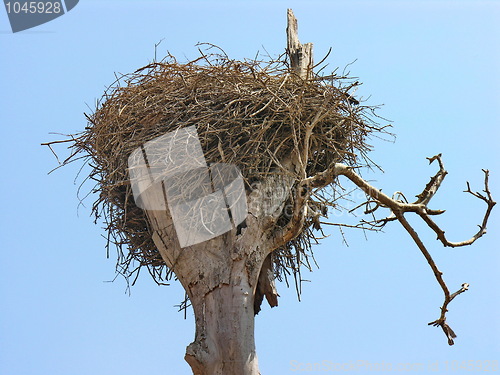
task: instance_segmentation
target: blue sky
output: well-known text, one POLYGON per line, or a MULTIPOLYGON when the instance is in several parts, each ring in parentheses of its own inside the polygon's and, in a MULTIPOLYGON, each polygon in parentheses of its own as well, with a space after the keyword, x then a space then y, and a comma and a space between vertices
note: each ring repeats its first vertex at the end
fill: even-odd
MULTIPOLYGON (((155 44, 162 40, 157 52, 160 57, 169 51, 183 61, 197 56, 197 42, 219 44, 234 59, 254 57, 257 51, 280 55, 285 49, 286 8, 292 7, 298 19, 301 42, 313 42, 317 61, 332 47, 327 72, 356 60, 349 70, 364 83, 358 94, 369 98, 368 104, 385 104, 379 113, 393 121, 396 143, 374 139, 372 157, 386 172, 364 174, 387 193, 400 190, 410 197, 418 193, 436 170, 424 158, 442 152, 449 175, 430 206, 448 211, 438 220, 452 241, 471 237, 482 218, 484 204, 463 193, 467 179, 475 190, 482 189, 482 168, 491 169, 490 186, 495 199, 500 200, 499 130, 500 108, 499 1, 239 1, 223 2, 177 1, 81 1, 69 14, 33 29, 12 35, 5 11, 0 11, 0 113, 2 170, 0 228, 2 239, 0 267, 0 374, 17 375, 191 374, 183 359, 185 348, 194 338, 194 322, 190 311, 186 321, 175 307, 185 295, 178 284, 158 288, 145 272, 128 295, 124 279, 114 277, 115 254, 106 260, 104 231, 89 218, 92 197, 78 208, 76 164, 46 175, 58 163, 42 142, 61 138, 49 132, 76 133, 86 126, 83 113, 90 110, 117 73, 129 73, 153 60, 155 44)), ((426 325, 438 317, 443 295, 422 255, 397 222, 387 227, 384 233, 344 232, 349 244, 346 248, 338 231, 332 228, 330 237, 314 249, 320 268, 304 274, 302 302, 298 302, 293 289, 279 284, 280 306, 272 310, 266 306, 256 319, 256 343, 262 375, 295 373, 292 363, 330 362, 337 363, 366 362, 414 365, 414 373, 430 363, 439 367, 433 373, 450 373, 454 364, 472 360, 486 367, 489 361, 500 359, 500 265, 499 240, 500 216, 496 209, 491 218, 488 234, 469 248, 443 249, 429 230, 413 218, 452 291, 467 281, 472 288, 451 303, 448 321, 458 335, 455 346, 449 347, 441 330, 426 325)), ((345 213, 331 219, 353 222, 345 213)), ((357 374, 374 373, 358 368, 357 374)))

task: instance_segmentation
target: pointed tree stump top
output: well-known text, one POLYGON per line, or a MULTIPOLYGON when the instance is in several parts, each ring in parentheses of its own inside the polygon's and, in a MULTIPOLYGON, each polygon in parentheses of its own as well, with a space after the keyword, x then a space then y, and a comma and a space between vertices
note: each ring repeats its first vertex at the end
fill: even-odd
POLYGON ((289 57, 291 69, 302 79, 311 79, 313 72, 313 44, 309 43, 301 44, 298 35, 298 23, 292 9, 288 9, 287 14, 287 53, 289 57))

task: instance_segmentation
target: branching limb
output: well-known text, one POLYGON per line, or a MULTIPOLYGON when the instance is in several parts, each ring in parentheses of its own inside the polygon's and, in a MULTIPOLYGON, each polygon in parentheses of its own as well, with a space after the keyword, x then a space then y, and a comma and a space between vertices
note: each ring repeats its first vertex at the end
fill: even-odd
POLYGON ((440 318, 427 325, 440 326, 447 337, 449 345, 453 345, 456 335, 449 325, 446 322, 446 314, 448 305, 457 295, 466 291, 469 285, 466 283, 462 284, 462 288, 458 291, 450 295, 449 290, 442 276, 443 274, 437 267, 432 257, 419 237, 417 233, 408 222, 402 213, 395 213, 396 216, 405 229, 410 235, 426 259, 433 272, 435 277, 444 293, 444 301, 441 310, 440 318))
POLYGON ((445 247, 458 247, 470 245, 485 234, 486 234, 486 227, 491 212, 496 203, 492 198, 489 188, 489 171, 483 169, 485 176, 484 185, 485 187, 483 191, 486 195, 484 195, 478 192, 474 192, 471 190, 469 182, 467 182, 467 189, 463 192, 469 193, 475 197, 481 199, 488 205, 484 215, 482 223, 478 225, 479 229, 477 233, 467 240, 459 242, 452 242, 448 240, 445 235, 445 231, 440 228, 429 216, 427 212, 419 212, 419 214, 428 225, 437 235, 437 239, 440 240, 445 247))
POLYGON ((375 227, 380 228, 390 221, 398 220, 409 234, 426 259, 433 272, 435 277, 444 293, 444 298, 440 318, 428 325, 441 326, 448 339, 449 345, 453 345, 456 335, 446 322, 446 314, 449 303, 458 295, 466 291, 470 285, 464 283, 458 291, 451 295, 441 273, 429 252, 415 230, 406 219, 404 214, 408 212, 416 212, 436 234, 444 246, 453 247, 469 245, 485 234, 488 220, 491 212, 496 203, 492 198, 488 183, 489 171, 485 169, 484 194, 472 191, 468 182, 466 192, 482 200, 488 205, 478 232, 470 239, 460 242, 451 242, 447 240, 442 229, 429 216, 443 214, 444 210, 432 210, 427 207, 431 199, 437 192, 448 172, 445 170, 440 153, 428 159, 430 164, 437 160, 440 169, 430 180, 421 193, 417 195, 417 200, 413 203, 408 203, 402 192, 397 192, 392 198, 370 184, 355 173, 353 168, 340 163, 334 163, 326 170, 302 181, 300 185, 312 188, 322 188, 334 182, 337 177, 341 175, 345 176, 366 193, 369 199, 366 203, 365 213, 373 214, 380 207, 389 208, 393 214, 384 219, 367 222, 375 227), (376 207, 370 208, 369 203, 374 203, 376 207))

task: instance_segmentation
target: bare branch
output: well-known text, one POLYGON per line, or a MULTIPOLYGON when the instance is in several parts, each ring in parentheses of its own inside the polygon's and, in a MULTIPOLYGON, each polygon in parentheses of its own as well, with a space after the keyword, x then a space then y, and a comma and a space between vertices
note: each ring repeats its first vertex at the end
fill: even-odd
POLYGON ((496 203, 492 198, 488 183, 489 177, 489 170, 483 170, 485 177, 483 194, 479 192, 473 192, 468 182, 466 192, 482 200, 488 205, 482 222, 479 226, 479 230, 471 239, 460 242, 451 242, 446 239, 444 232, 429 216, 443 214, 445 210, 432 210, 426 206, 437 192, 448 172, 445 170, 440 153, 428 159, 430 164, 436 160, 439 165, 439 170, 429 181, 422 192, 417 195, 417 200, 413 203, 408 203, 402 192, 396 192, 392 198, 370 184, 354 172, 353 168, 343 164, 337 163, 332 164, 328 169, 302 181, 301 186, 320 189, 334 182, 337 176, 342 175, 346 177, 367 194, 368 200, 357 207, 366 206, 365 214, 372 214, 380 207, 390 208, 392 215, 380 220, 376 220, 369 222, 362 222, 361 225, 369 224, 374 229, 380 229, 389 221, 398 220, 408 233, 424 256, 432 270, 437 281, 444 293, 444 299, 440 317, 428 325, 440 326, 447 337, 449 345, 453 345, 456 334, 446 322, 446 314, 448 305, 454 298, 468 289, 469 285, 465 282, 458 291, 451 295, 443 278, 443 274, 438 268, 432 257, 416 231, 405 218, 404 214, 408 212, 416 212, 436 234, 444 246, 453 247, 469 245, 485 234, 488 220, 491 212, 496 203), (372 203, 376 205, 372 208, 368 205, 372 203))
POLYGON ((455 297, 469 289, 469 284, 464 283, 459 290, 454 293, 450 295, 449 294, 445 295, 445 300, 441 309, 441 314, 440 318, 432 322, 427 325, 440 326, 443 330, 448 339, 449 346, 454 345, 454 340, 457 336, 450 326, 446 323, 446 319, 445 315, 448 310, 447 309, 448 304, 452 301, 455 297))
POLYGON ((489 170, 483 170, 485 177, 484 183, 486 196, 478 192, 473 192, 470 187, 470 185, 467 181, 467 189, 463 192, 469 193, 475 197, 481 199, 487 204, 487 208, 481 224, 477 226, 480 228, 477 233, 467 240, 459 242, 452 242, 447 240, 445 233, 429 216, 429 212, 417 212, 428 225, 437 235, 437 239, 440 240, 445 247, 458 247, 470 245, 485 234, 486 234, 486 227, 491 212, 496 203, 492 198, 489 188, 489 170))
POLYGON ((442 153, 426 159, 428 159, 430 164, 437 160, 440 168, 438 172, 434 175, 421 193, 417 195, 417 200, 414 204, 419 204, 421 203, 427 205, 435 194, 439 188, 441 184, 448 172, 444 168, 441 157, 442 153))
POLYGON ((462 288, 458 291, 450 295, 449 290, 442 276, 443 274, 437 267, 432 257, 419 237, 417 233, 408 222, 402 213, 394 213, 400 222, 410 235, 419 248, 426 259, 433 272, 435 277, 444 293, 444 301, 441 310, 440 318, 428 324, 428 325, 441 326, 448 339, 448 344, 453 346, 454 340, 457 336, 451 328, 446 322, 447 305, 459 294, 467 290, 469 285, 466 283, 462 284, 462 288))
POLYGON ((421 239, 419 237, 417 233, 405 218, 403 213, 399 212, 395 212, 395 215, 402 225, 412 238, 426 259, 443 291, 446 299, 450 295, 449 291, 442 277, 442 273, 437 267, 430 254, 427 250, 421 239))

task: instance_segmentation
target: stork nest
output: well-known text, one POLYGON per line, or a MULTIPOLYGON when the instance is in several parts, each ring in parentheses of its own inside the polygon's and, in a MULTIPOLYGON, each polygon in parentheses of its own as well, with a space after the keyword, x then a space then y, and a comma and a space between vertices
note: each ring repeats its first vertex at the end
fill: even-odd
MULTIPOLYGON (((335 74, 304 80, 293 73, 283 58, 273 61, 234 61, 223 55, 203 55, 199 59, 182 65, 170 56, 160 62, 152 63, 118 79, 105 93, 92 114, 86 114, 88 125, 83 132, 71 138, 72 155, 65 162, 86 158, 91 168, 90 179, 97 181, 93 191, 99 194, 92 208, 97 220, 103 218, 108 234, 108 245, 115 244, 118 250, 117 270, 128 278, 134 275, 134 280, 144 266, 158 283, 164 283, 173 276, 160 255, 152 239, 152 232, 144 211, 135 204, 128 173, 128 156, 146 142, 174 130, 195 124, 207 163, 223 162, 238 166, 249 190, 253 182, 261 180, 271 173, 284 173, 279 163, 296 150, 309 149, 306 175, 311 176, 326 169, 333 162, 342 162, 352 166, 372 165, 366 155, 371 148, 366 142, 370 133, 384 131, 376 122, 375 108, 358 102, 349 92, 358 82, 348 77, 335 74), (309 144, 305 144, 306 124, 316 122, 309 144)), ((300 266, 310 267, 308 258, 311 254, 311 245, 318 240, 312 229, 319 229, 317 215, 327 216, 327 206, 335 206, 336 186, 313 193, 309 205, 317 209, 316 217, 309 217, 300 236, 275 251, 273 256, 277 278, 300 274, 300 266)))

